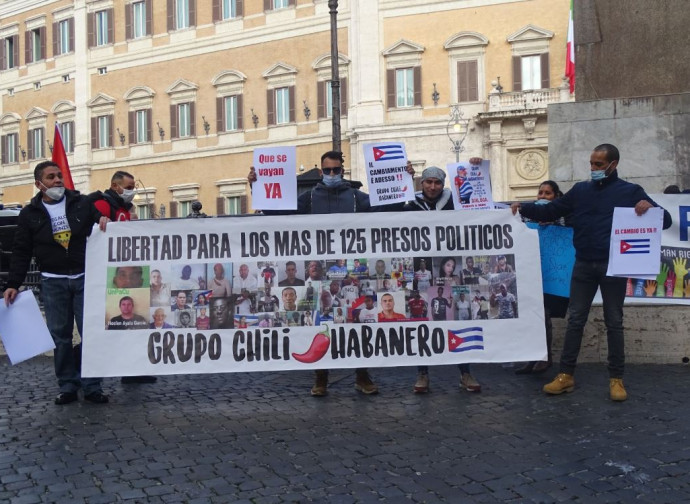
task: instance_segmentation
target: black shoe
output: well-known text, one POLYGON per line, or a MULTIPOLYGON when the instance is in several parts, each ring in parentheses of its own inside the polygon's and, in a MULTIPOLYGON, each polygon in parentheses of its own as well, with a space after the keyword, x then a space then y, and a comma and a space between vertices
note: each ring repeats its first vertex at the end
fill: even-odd
POLYGON ((84 396, 84 399, 90 402, 101 404, 108 403, 109 399, 107 395, 106 395, 102 392, 101 392, 96 391, 84 396))
POLYGON ((54 401, 56 405, 63 405, 71 403, 77 401, 78 397, 76 392, 60 392, 56 397, 54 401))
POLYGON ((158 380, 156 376, 130 376, 121 378, 121 383, 125 384, 140 383, 154 383, 158 380))

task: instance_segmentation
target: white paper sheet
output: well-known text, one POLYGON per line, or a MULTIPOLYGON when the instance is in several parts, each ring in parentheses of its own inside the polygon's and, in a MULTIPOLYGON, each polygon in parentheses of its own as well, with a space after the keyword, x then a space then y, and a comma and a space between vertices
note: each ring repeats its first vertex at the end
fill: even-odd
POLYGON ((4 301, 0 301, 0 337, 10 360, 13 365, 56 348, 32 291, 23 291, 18 294, 13 304, 6 308, 4 301))

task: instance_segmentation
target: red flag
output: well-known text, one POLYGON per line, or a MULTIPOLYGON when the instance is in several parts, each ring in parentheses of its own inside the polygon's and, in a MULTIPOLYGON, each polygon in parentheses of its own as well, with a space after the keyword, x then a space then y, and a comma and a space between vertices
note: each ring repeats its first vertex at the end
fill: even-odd
POLYGON ((56 122, 55 129, 52 156, 52 161, 58 165, 63 176, 63 181, 65 188, 73 190, 74 188, 74 184, 72 179, 67 157, 58 125, 56 122))
POLYGON ((565 75, 569 78, 570 88, 570 94, 574 93, 575 87, 575 53, 574 34, 573 11, 573 0, 571 0, 570 5, 569 22, 568 26, 566 60, 566 66, 565 75))

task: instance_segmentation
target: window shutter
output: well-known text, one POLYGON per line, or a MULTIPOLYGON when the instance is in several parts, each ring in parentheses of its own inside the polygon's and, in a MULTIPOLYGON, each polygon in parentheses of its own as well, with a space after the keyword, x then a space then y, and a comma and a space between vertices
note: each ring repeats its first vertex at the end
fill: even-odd
POLYGON ((47 27, 43 26, 39 28, 40 50, 40 55, 39 60, 45 59, 46 57, 46 28, 47 27))
POLYGON ((414 106, 422 106, 422 87, 421 72, 421 68, 422 67, 418 66, 413 68, 413 75, 414 97, 414 106))
POLYGON ((126 36, 126 40, 129 40, 133 38, 132 22, 132 18, 133 14, 134 4, 129 4, 125 6, 125 22, 126 36))
POLYGON ((326 105, 327 101, 326 97, 327 81, 318 81, 317 84, 317 119, 327 118, 326 109, 326 105))
POLYGON ((541 71, 541 89, 548 89, 550 86, 549 63, 549 53, 544 53, 540 55, 541 71))
POLYGON ((94 149, 98 148, 98 121, 97 117, 92 117, 91 120, 91 148, 94 149))
POLYGON ((33 130, 28 130, 27 146, 28 156, 29 160, 34 159, 34 150, 33 133, 32 135, 33 130))
POLYGON ((32 33, 31 31, 27 31, 26 33, 25 31, 25 63, 28 64, 33 62, 32 55, 31 47, 32 43, 32 38, 31 40, 32 33))
POLYGON ((3 135, 1 136, 0 137, 0 149, 1 147, 0 156, 0 163, 2 164, 6 164, 8 159, 7 152, 7 135, 3 135))
POLYGON ((190 102, 189 106, 190 112, 190 135, 192 136, 196 136, 196 123, 195 106, 195 102, 190 102))
POLYGON ((470 102, 478 100, 478 86, 477 63, 476 59, 471 61, 464 61, 458 62, 457 66, 458 102, 470 102))
POLYGON ((195 27, 196 25, 196 0, 189 0, 189 21, 190 27, 195 27))
POLYGON ((248 198, 246 195, 242 195, 241 197, 240 195, 240 214, 244 214, 248 213, 248 198))
POLYGON ((340 113, 341 117, 346 117, 348 108, 348 85, 347 87, 348 82, 347 77, 342 77, 340 80, 340 102, 341 108, 340 113))
POLYGON ((57 22, 53 22, 52 25, 52 52, 53 56, 57 56, 59 54, 58 41, 58 31, 59 23, 57 22))
POLYGON ((170 105, 170 124, 171 122, 170 131, 170 139, 178 138, 178 105, 170 105))
POLYGON ((169 204, 170 214, 170 218, 174 218, 178 217, 178 202, 172 200, 169 204))
POLYGON ((136 117, 136 111, 128 111, 128 142, 130 145, 135 144, 137 140, 136 131, 137 126, 136 117))
POLYGON ((152 142, 152 109, 147 109, 146 114, 146 141, 148 142, 152 142))
POLYGON ((95 32, 94 34, 95 22, 94 13, 88 13, 87 18, 88 47, 90 48, 95 45, 95 32))
POLYGON ((18 34, 13 36, 14 42, 14 67, 20 66, 19 65, 19 38, 18 34))
POLYGON ((225 107, 225 97, 216 97, 216 128, 218 133, 225 131, 225 115, 224 111, 225 107))
POLYGON ((220 0, 213 0, 212 5, 212 18, 213 22, 217 22, 221 20, 222 17, 221 6, 220 0))
POLYGON ((288 0, 288 5, 291 6, 295 6, 295 0, 288 0))
POLYGON ((115 40, 114 39, 114 13, 112 8, 106 10, 107 14, 107 31, 108 41, 107 39, 108 44, 114 44, 115 40))
POLYGON ((225 198, 223 197, 217 197, 216 200, 216 214, 217 216, 226 215, 225 210, 225 198))
POLYGON ((389 69, 386 71, 387 87, 387 108, 396 108, 395 69, 389 69))
POLYGON ((146 35, 152 35, 152 0, 145 0, 146 21, 146 35))
POLYGON ((243 96, 242 94, 238 94, 236 98, 237 98, 236 104, 237 114, 237 128, 238 130, 242 130, 244 129, 243 124, 243 96))
POLYGON ((147 205, 148 207, 149 218, 151 219, 155 218, 156 213, 155 204, 156 203, 151 203, 147 205))
POLYGON ((512 61, 513 59, 513 91, 522 91, 521 63, 521 57, 517 56, 513 56, 512 61))
POLYGON ((273 4, 273 0, 264 0, 264 11, 267 11, 272 10, 273 4))
POLYGON ((289 100, 289 122, 293 123, 296 122, 295 96, 295 86, 291 86, 288 88, 289 100))
POLYGON ((236 0, 236 17, 243 17, 244 13, 243 12, 243 0, 236 0))
POLYGON ((69 36, 68 34, 69 42, 69 48, 67 48, 68 53, 69 52, 74 52, 75 48, 74 41, 74 18, 70 18, 68 24, 69 36))
POLYGON ((7 68, 6 47, 5 40, 7 39, 0 39, 0 70, 6 70, 7 68))
POLYGON ((174 0, 167 0, 167 30, 172 32, 175 28, 174 5, 174 0))
POLYGON ((275 108, 274 95, 275 93, 273 89, 269 89, 267 92, 267 125, 275 125, 275 108))
POLYGON ((109 115, 108 118, 108 147, 114 147, 113 137, 114 133, 114 115, 109 115))

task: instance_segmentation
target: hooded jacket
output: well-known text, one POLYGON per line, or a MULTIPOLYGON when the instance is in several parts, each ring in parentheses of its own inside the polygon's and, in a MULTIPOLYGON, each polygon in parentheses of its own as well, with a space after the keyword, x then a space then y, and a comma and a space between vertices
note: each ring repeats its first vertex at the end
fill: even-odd
POLYGON ((40 271, 62 275, 75 275, 85 272, 85 251, 87 238, 91 233, 93 225, 99 221, 101 215, 90 200, 77 191, 65 190, 65 210, 71 233, 69 244, 67 250, 54 240, 50 217, 42 202, 43 193, 39 192, 32 199, 29 205, 23 208, 19 214, 8 278, 7 287, 17 289, 21 286, 26 276, 32 256, 36 258, 40 271))

